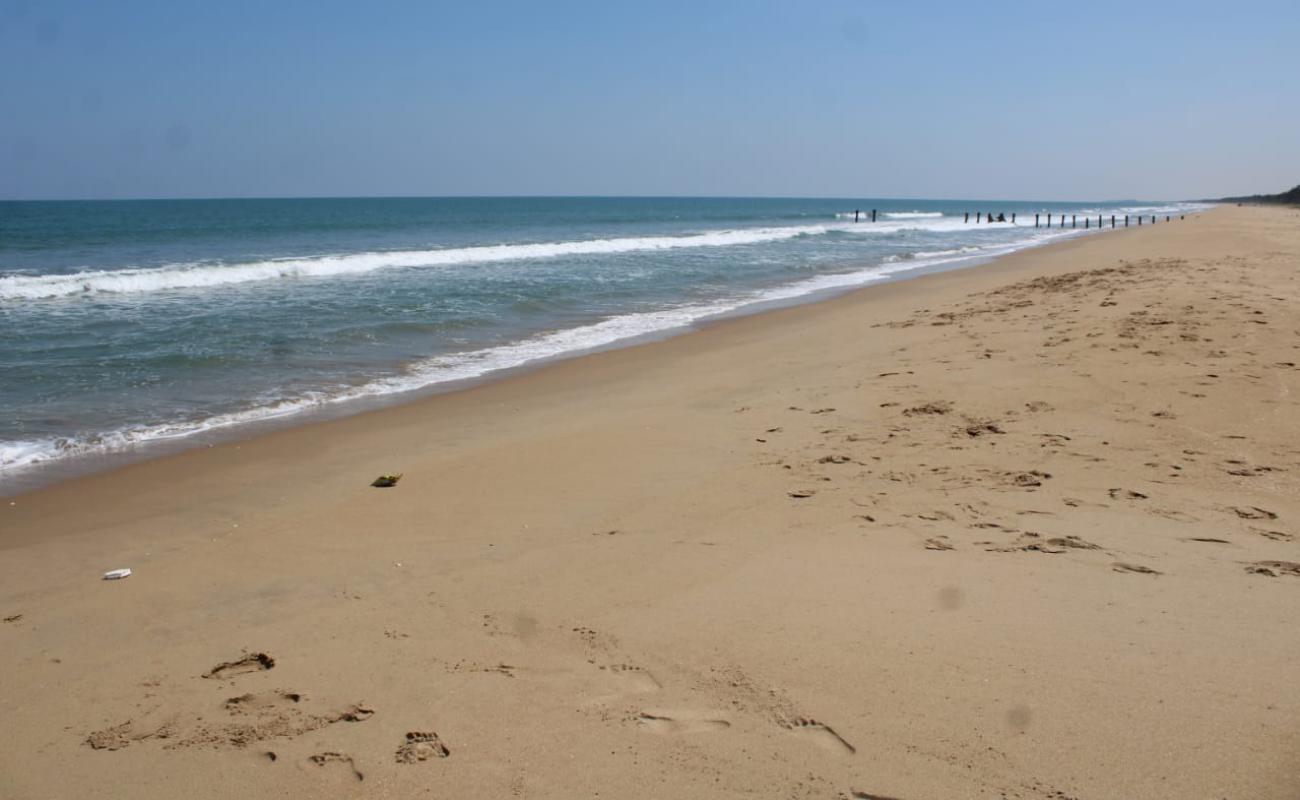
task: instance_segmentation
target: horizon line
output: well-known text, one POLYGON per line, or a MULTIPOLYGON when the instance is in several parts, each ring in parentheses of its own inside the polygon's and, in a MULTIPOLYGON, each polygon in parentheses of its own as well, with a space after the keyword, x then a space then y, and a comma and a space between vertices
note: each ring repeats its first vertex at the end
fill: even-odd
POLYGON ((94 197, 22 198, 0 198, 0 203, 125 202, 178 202, 272 200, 455 200, 478 199, 516 200, 529 199, 608 199, 723 200, 840 200, 857 202, 870 200, 881 201, 982 202, 1067 203, 1092 203, 1111 204, 1127 202, 1216 202, 1230 198, 1154 198, 1150 197, 1045 199, 1041 198, 997 198, 853 196, 815 195, 727 195, 693 194, 459 194, 437 195, 396 194, 392 195, 256 195, 230 196, 94 197))

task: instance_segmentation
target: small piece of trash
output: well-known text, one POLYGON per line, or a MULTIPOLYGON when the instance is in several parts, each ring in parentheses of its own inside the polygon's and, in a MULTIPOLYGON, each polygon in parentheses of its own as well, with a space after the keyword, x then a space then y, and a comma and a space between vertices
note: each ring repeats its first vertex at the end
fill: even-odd
POLYGON ((379 488, 387 488, 395 486, 401 478, 402 473, 390 475, 381 475, 372 482, 371 486, 379 488))
POLYGON ((132 575, 132 570, 128 568, 109 570, 103 574, 103 580, 118 580, 123 579, 132 575))

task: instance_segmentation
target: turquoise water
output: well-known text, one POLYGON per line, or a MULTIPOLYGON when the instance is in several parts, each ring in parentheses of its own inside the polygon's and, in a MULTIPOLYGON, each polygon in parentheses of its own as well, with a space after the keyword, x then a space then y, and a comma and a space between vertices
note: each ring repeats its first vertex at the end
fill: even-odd
POLYGON ((1091 215, 1182 214, 1201 207, 1176 203, 1065 204, 899 200, 593 198, 380 199, 0 202, 0 482, 35 468, 115 453, 140 453, 162 441, 197 441, 262 420, 292 418, 319 409, 346 411, 371 402, 680 328, 759 304, 863 285, 915 271, 968 263, 1084 230, 1034 228, 1034 213, 1091 215), (974 224, 975 211, 1018 215, 1016 223, 974 224), (853 222, 854 209, 878 209, 877 222, 853 222))

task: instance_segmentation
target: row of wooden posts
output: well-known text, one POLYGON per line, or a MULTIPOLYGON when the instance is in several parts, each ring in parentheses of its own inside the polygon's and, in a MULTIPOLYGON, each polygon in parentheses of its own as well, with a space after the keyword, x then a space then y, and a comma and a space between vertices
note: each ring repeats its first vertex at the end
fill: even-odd
MULTIPOLYGON (((1070 215, 1070 228, 1077 228, 1077 215, 1070 215)), ((1117 228, 1117 215, 1110 215, 1110 228, 1117 228)), ((1048 229, 1052 227, 1052 214, 1046 214, 1045 225, 1048 229)), ((1057 228, 1064 228, 1066 215, 1060 214, 1057 228)), ((1104 228, 1104 215, 1098 215, 1097 228, 1104 228)), ((1130 216, 1126 214, 1123 218, 1124 227, 1130 227, 1130 216)), ((1135 217, 1138 227, 1142 225, 1145 217, 1140 215, 1135 217)), ((1035 228, 1040 227, 1040 214, 1035 213, 1035 228)), ((1085 229, 1091 228, 1091 217, 1085 217, 1085 229)), ((1156 215, 1150 215, 1150 224, 1156 224, 1158 220, 1156 215)), ((1166 215, 1165 219, 1166 223, 1172 221, 1172 215, 1166 215)), ((978 211, 976 222, 980 222, 980 215, 978 211)), ((966 212, 966 222, 969 222, 969 213, 966 212)), ((1185 215, 1179 215, 1180 220, 1185 219, 1185 215)), ((1010 221, 1015 222, 1015 213, 1010 221)))
MULTIPOLYGON (((997 221, 992 213, 976 212, 976 224, 984 221, 990 223, 997 221)), ((1078 215, 1070 215, 1070 228, 1077 228, 1078 215)), ((1060 214, 1057 228, 1065 228, 1066 215, 1060 214)), ((1053 214, 1046 214, 1045 227, 1052 228, 1053 214)), ((1110 228, 1117 228, 1117 215, 1110 215, 1110 228)), ((1040 228, 1042 213, 1035 213, 1035 228, 1040 228)), ((866 213, 855 209, 855 222, 859 222, 866 213)), ((877 219, 877 210, 873 208, 870 212, 870 221, 874 223, 877 219)), ((1097 229, 1104 227, 1104 215, 1098 215, 1097 229)), ((1130 215, 1124 215, 1123 220, 1124 227, 1130 227, 1130 215)), ((1085 229, 1091 229, 1091 217, 1085 217, 1085 229)), ((1138 227, 1142 225, 1145 217, 1140 215, 1136 217, 1138 227)), ((1157 224, 1157 215, 1150 215, 1150 224, 1157 224)), ((965 212, 964 223, 970 223, 970 212, 965 212)), ((1016 223, 1017 214, 1013 212, 1010 219, 1011 224, 1016 223)), ((1165 222, 1172 222, 1172 215, 1166 215, 1165 222)), ((1006 221, 1005 214, 999 214, 1000 221, 1006 221)), ((1180 220, 1185 219, 1185 215, 1179 215, 1180 220)))

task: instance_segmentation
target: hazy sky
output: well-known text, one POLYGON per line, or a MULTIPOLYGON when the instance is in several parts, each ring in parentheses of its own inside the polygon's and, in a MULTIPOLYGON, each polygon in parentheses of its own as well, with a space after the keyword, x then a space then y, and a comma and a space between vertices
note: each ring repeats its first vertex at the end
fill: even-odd
POLYGON ((1048 199, 1183 198, 1282 190, 1300 182, 1300 2, 887 2, 505 2, 188 2, 0 0, 0 198, 525 194, 843 196, 1048 199))

